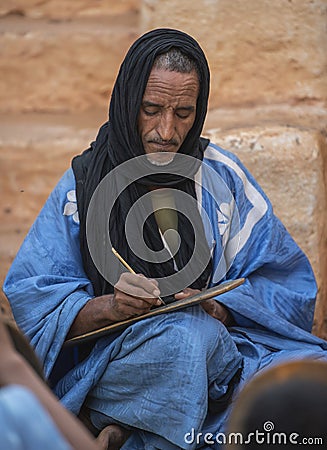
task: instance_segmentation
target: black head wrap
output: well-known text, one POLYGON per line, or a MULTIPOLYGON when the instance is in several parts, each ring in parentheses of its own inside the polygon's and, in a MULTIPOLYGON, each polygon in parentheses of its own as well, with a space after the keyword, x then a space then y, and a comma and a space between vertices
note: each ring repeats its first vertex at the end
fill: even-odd
MULTIPOLYGON (((120 68, 112 93, 109 111, 109 120, 100 128, 95 142, 82 154, 73 159, 72 166, 76 180, 77 201, 80 220, 80 234, 81 252, 85 270, 93 285, 96 296, 113 292, 113 288, 100 274, 94 264, 89 252, 86 236, 86 219, 89 203, 96 188, 100 182, 109 172, 120 164, 144 153, 142 142, 138 131, 137 122, 143 96, 152 67, 157 56, 175 47, 197 63, 200 87, 194 124, 185 139, 178 152, 195 157, 193 161, 186 170, 186 178, 177 175, 163 174, 157 169, 154 174, 130 184, 117 201, 110 218, 110 240, 118 251, 137 273, 142 273, 146 276, 160 278, 174 273, 173 262, 154 264, 140 259, 130 250, 126 240, 124 226, 126 216, 131 206, 148 191, 146 185, 169 186, 179 189, 196 198, 194 181, 190 179, 198 169, 203 157, 203 152, 209 141, 200 137, 207 111, 209 88, 209 70, 206 58, 198 43, 190 36, 183 32, 172 29, 156 29, 141 36, 130 48, 120 68)), ((191 257, 194 245, 194 231, 189 221, 181 214, 179 220, 179 230, 186 239, 182 241, 178 255, 179 267, 184 267, 191 257)), ((162 241, 154 218, 150 217, 144 225, 144 237, 150 248, 156 251, 162 249, 162 241)), ((192 285, 193 288, 204 288, 211 270, 209 266, 192 285)), ((203 229, 200 219, 200 231, 204 245, 208 251, 203 229)), ((194 211, 194 216, 199 216, 198 211, 194 211)))

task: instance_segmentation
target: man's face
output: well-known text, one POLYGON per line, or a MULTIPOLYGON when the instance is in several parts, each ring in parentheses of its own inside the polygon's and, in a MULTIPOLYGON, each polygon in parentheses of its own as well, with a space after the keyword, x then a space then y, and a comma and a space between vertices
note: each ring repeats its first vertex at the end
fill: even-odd
POLYGON ((140 134, 145 152, 149 157, 150 161, 155 164, 162 165, 169 163, 173 158, 175 154, 181 146, 188 133, 192 127, 196 116, 196 106, 199 89, 199 83, 197 73, 193 71, 189 73, 180 73, 154 68, 150 74, 144 94, 138 118, 138 130, 140 134), (165 155, 158 155, 158 152, 165 152, 165 155))

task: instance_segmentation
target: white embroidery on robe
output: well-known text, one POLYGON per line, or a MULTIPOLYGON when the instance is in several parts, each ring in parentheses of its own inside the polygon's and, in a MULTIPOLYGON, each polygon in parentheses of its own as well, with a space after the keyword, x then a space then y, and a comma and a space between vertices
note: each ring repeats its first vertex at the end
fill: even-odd
POLYGON ((225 246, 228 240, 229 236, 230 229, 231 219, 233 208, 232 201, 231 204, 226 203, 222 203, 219 205, 219 209, 215 210, 217 211, 218 223, 219 232, 222 237, 222 243, 223 247, 225 246))
POLYGON ((67 198, 68 202, 64 204, 64 210, 63 215, 70 216, 72 216, 74 222, 78 224, 79 224, 79 217, 77 209, 77 205, 76 192, 75 190, 70 190, 67 194, 67 198))

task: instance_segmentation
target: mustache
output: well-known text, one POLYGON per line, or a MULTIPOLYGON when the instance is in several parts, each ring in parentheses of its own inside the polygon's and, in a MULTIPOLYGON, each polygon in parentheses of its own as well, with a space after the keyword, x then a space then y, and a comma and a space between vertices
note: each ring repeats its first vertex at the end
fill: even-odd
POLYGON ((174 139, 169 140, 165 140, 158 138, 153 138, 149 140, 148 143, 153 143, 163 145, 170 145, 177 146, 178 144, 178 142, 174 139))

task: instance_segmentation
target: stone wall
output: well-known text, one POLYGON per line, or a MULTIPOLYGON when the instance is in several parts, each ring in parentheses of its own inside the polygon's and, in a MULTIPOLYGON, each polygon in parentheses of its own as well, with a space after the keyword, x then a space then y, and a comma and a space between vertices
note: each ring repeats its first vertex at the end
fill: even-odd
POLYGON ((0 212, 0 284, 23 238, 45 200, 74 154, 86 148, 107 116, 108 101, 113 83, 121 61, 129 46, 139 34, 153 27, 176 27, 188 32, 198 39, 207 55, 212 73, 210 109, 204 130, 212 139, 236 153, 259 181, 272 201, 275 211, 310 258, 319 284, 319 295, 316 312, 314 333, 327 337, 327 266, 326 165, 327 35, 326 30, 327 0, 232 0, 198 0, 194 3, 187 0, 73 0, 2 0, 0 4, 0 176, 1 203, 0 212))
POLYGON ((314 102, 327 99, 327 82, 326 75, 327 53, 326 23, 327 19, 327 0, 232 0, 199 0, 191 2, 187 0, 142 0, 142 24, 143 30, 164 26, 180 28, 191 34, 201 42, 207 54, 213 75, 211 103, 211 107, 231 105, 235 106, 276 103, 314 102))
POLYGON ((19 15, 35 19, 39 19, 43 18, 58 21, 65 21, 88 17, 95 17, 97 20, 102 17, 108 18, 123 13, 128 13, 132 10, 138 10, 141 2, 137 0, 97 0, 93 1, 87 0, 34 0, 2 0, 0 6, 0 16, 19 15))
POLYGON ((136 36, 136 23, 138 19, 138 0, 114 1, 100 1, 94 2, 78 0, 50 0, 41 2, 36 0, 4 0, 0 6, 0 36, 1 40, 0 61, 0 112, 29 112, 33 111, 70 112, 78 112, 107 105, 111 87, 115 79, 119 64, 129 46, 136 36))

